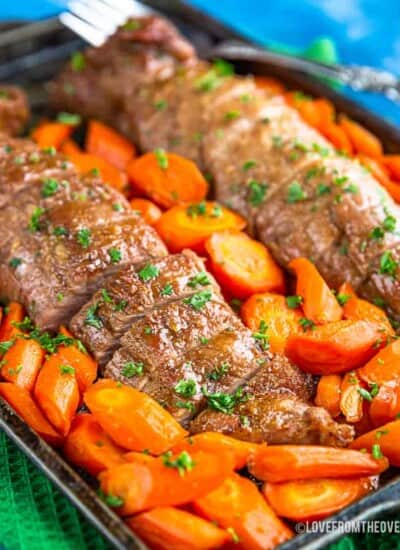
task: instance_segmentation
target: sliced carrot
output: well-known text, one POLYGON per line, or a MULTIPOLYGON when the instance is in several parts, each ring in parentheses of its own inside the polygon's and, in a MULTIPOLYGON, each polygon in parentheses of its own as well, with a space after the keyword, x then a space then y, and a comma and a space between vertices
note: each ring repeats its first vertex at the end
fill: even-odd
POLYGON ((11 302, 8 307, 5 317, 2 322, 0 329, 0 342, 10 341, 22 332, 14 324, 23 322, 24 316, 24 310, 22 305, 16 302, 11 302))
POLYGON ((184 203, 201 201, 206 197, 209 185, 193 161, 172 153, 167 153, 162 150, 157 150, 145 154, 129 163, 127 169, 130 181, 135 188, 146 195, 157 204, 162 207, 167 208, 184 203))
POLYGON ((369 413, 373 426, 374 427, 383 425, 399 417, 400 413, 400 385, 398 384, 384 383, 378 387, 378 392, 371 401, 369 409, 369 413))
POLYGON ((296 290, 296 294, 302 298, 302 308, 306 318, 318 324, 323 324, 329 322, 339 321, 342 317, 342 309, 336 299, 331 290, 321 276, 313 263, 306 258, 296 258, 289 263, 289 268, 293 270, 297 277, 296 290))
POLYGON ((58 150, 65 141, 70 137, 74 129, 72 125, 56 122, 44 122, 34 129, 31 135, 32 138, 40 148, 54 147, 58 150))
POLYGON ((228 532, 201 518, 186 511, 171 507, 159 507, 126 520, 127 525, 153 550, 209 550, 218 549, 224 546, 231 538, 228 532))
POLYGON ((138 462, 146 464, 152 461, 156 458, 155 457, 149 454, 147 450, 143 452, 128 451, 130 452, 124 452, 124 460, 127 462, 138 462))
POLYGON ((382 325, 382 336, 394 336, 394 331, 386 314, 381 308, 367 301, 357 297, 354 291, 349 283, 345 283, 341 285, 338 294, 338 298, 342 297, 344 302, 343 306, 343 315, 345 319, 352 320, 365 320, 382 325))
POLYGON ((318 128, 320 130, 328 125, 334 123, 335 118, 336 114, 334 105, 329 99, 325 98, 317 98, 313 100, 314 108, 318 113, 319 117, 319 121, 318 128))
POLYGON ((361 380, 370 386, 373 385, 378 385, 389 383, 400 383, 400 340, 395 340, 383 348, 367 363, 362 367, 358 369, 357 373, 361 380))
POLYGON ((48 358, 43 365, 38 375, 34 389, 34 397, 38 404, 54 427, 63 435, 67 435, 70 429, 71 423, 79 404, 79 391, 74 368, 66 363, 64 358, 60 354, 56 353, 48 358))
POLYGON ((331 375, 324 375, 319 379, 315 400, 315 404, 326 409, 331 415, 333 417, 339 416, 340 412, 341 388, 342 379, 339 375, 333 374, 331 375))
POLYGON ((285 278, 282 270, 275 261, 265 245, 251 238, 243 232, 230 230, 231 231, 215 232, 205 243, 205 247, 210 259, 210 268, 219 283, 234 296, 243 299, 257 292, 263 292, 267 291, 283 293, 285 288, 285 278))
POLYGON ((186 248, 191 248, 199 252, 204 252, 204 243, 214 232, 232 229, 237 230, 243 230, 246 224, 245 220, 230 210, 212 201, 203 201, 197 204, 175 206, 163 214, 156 224, 155 227, 161 237, 167 244, 171 252, 178 252, 186 248))
POLYGON ((381 156, 378 161, 378 159, 374 159, 365 155, 358 155, 358 158, 363 165, 367 168, 379 183, 383 186, 396 202, 400 202, 400 184, 391 180, 388 171, 384 165, 380 162, 381 156))
POLYGON ((149 200, 140 198, 135 198, 130 201, 130 205, 133 210, 141 214, 143 220, 150 225, 155 225, 161 216, 162 212, 158 206, 149 200))
POLYGON ((265 293, 261 294, 255 294, 249 298, 242 306, 241 311, 241 315, 244 322, 253 332, 259 331, 261 325, 265 327, 265 334, 268 339, 269 348, 272 352, 283 353, 285 349, 287 339, 290 334, 299 332, 300 328, 299 322, 302 316, 298 308, 293 309, 288 306, 285 297, 277 294, 265 293))
POLYGON ((362 477, 353 479, 318 479, 291 481, 280 483, 265 483, 263 492, 269 503, 276 513, 293 521, 302 522, 322 519, 342 509, 371 491, 376 484, 376 477, 362 477))
POLYGON ((381 143, 377 137, 364 127, 358 123, 343 115, 339 116, 339 123, 348 136, 357 154, 358 153, 365 154, 369 156, 376 157, 383 155, 383 148, 381 143))
POLYGON ((273 95, 281 95, 285 93, 285 87, 279 80, 272 77, 261 76, 255 74, 254 79, 257 88, 263 89, 269 92, 273 95))
POLYGON ((384 165, 389 172, 391 177, 396 181, 400 181, 400 155, 384 155, 379 159, 380 163, 384 165))
MULTIPOLYGON (((86 352, 79 349, 75 343, 67 346, 63 345, 58 348, 58 355, 62 357, 65 363, 69 365, 75 369, 75 374, 79 389, 82 394, 94 381, 97 377, 98 366, 95 360, 86 352)), ((59 332, 63 335, 73 339, 72 335, 65 327, 61 326, 59 332)))
POLYGON ((68 158, 75 166, 81 174, 98 173, 103 181, 116 189, 122 192, 126 190, 127 182, 126 174, 102 158, 88 153, 69 153, 68 158))
POLYGON ((271 550, 293 536, 291 531, 275 514, 265 501, 255 485, 251 481, 235 474, 221 482, 217 488, 205 496, 194 501, 192 505, 195 511, 205 518, 215 522, 220 526, 231 531, 235 538, 237 548, 249 550, 271 550))
POLYGON ((102 471, 116 465, 121 464, 126 462, 123 454, 123 450, 115 445, 91 414, 85 413, 76 415, 73 420, 70 431, 64 442, 63 451, 68 460, 73 464, 82 468, 92 475, 96 476, 102 471))
POLYGON ((16 412, 25 422, 47 442, 56 445, 61 444, 62 438, 54 429, 45 417, 36 404, 27 390, 12 383, 0 383, 0 395, 16 412))
POLYGON ((296 334, 291 334, 288 338, 285 351, 287 356, 304 370, 313 374, 338 374, 361 366, 374 356, 382 345, 382 334, 380 325, 375 324, 364 321, 355 321, 343 320, 317 327, 312 330, 296 334))
POLYGON ((134 145, 127 139, 108 126, 97 120, 89 120, 85 143, 85 148, 87 152, 103 159, 117 168, 122 171, 126 170, 127 165, 134 157, 136 153, 134 145))
POLYGON ((64 142, 60 148, 60 151, 66 155, 71 155, 83 153, 82 149, 80 147, 76 142, 71 139, 69 139, 64 142))
POLYGON ((18 338, 11 347, 7 350, 2 359, 1 376, 6 380, 14 383, 18 386, 27 390, 32 391, 41 366, 43 361, 45 352, 37 341, 18 338))
POLYGON ((251 457, 249 463, 249 470, 256 478, 274 483, 303 479, 366 476, 379 474, 389 466, 386 459, 377 460, 370 455, 352 450, 329 447, 308 445, 280 445, 270 446, 262 445, 251 457))
POLYGON ((117 512, 126 517, 157 506, 175 506, 190 502, 208 493, 218 486, 225 478, 231 474, 234 466, 231 454, 220 456, 214 454, 198 451, 191 453, 184 452, 179 455, 166 454, 150 461, 131 461, 126 464, 115 466, 101 473, 99 477, 101 489, 107 497, 116 497, 121 500, 117 512))
POLYGON ((129 450, 140 451, 147 449, 153 454, 161 454, 170 448, 188 434, 167 411, 156 401, 146 394, 126 385, 121 384, 109 379, 101 379, 90 387, 84 395, 84 402, 105 431, 116 443, 129 450))
POLYGON ((383 425, 376 429, 366 433, 355 439, 350 446, 353 449, 365 449, 373 453, 377 456, 384 455, 389 461, 391 465, 400 467, 400 420, 396 420, 383 425))
POLYGON ((341 126, 335 122, 331 122, 326 124, 319 128, 324 137, 329 140, 336 149, 349 155, 353 155, 353 147, 351 142, 348 136, 341 126))
POLYGON ((184 439, 177 443, 172 449, 175 454, 184 451, 192 452, 201 450, 207 452, 215 453, 217 455, 223 455, 227 452, 233 454, 235 461, 235 469, 242 469, 246 464, 251 454, 256 450, 258 446, 252 443, 236 439, 217 432, 203 432, 184 439))
POLYGON ((354 371, 352 371, 345 374, 342 381, 341 388, 340 409, 347 422, 352 423, 358 422, 362 419, 363 413, 363 398, 360 392, 361 391, 361 387, 359 379, 354 371))

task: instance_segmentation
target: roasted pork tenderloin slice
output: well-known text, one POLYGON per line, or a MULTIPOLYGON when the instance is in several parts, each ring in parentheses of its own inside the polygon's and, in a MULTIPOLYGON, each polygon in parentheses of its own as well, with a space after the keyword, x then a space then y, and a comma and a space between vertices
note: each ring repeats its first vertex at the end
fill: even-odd
POLYGON ((276 354, 265 364, 249 382, 245 384, 228 399, 219 397, 208 397, 208 408, 200 413, 190 424, 191 434, 206 431, 217 431, 236 438, 257 443, 266 442, 270 444, 318 444, 342 447, 350 443, 355 432, 350 425, 336 423, 325 409, 313 406, 307 403, 313 392, 313 382, 311 377, 301 371, 283 356, 276 354))
POLYGON ((27 97, 23 90, 19 87, 2 84, 0 84, 0 132, 3 132, 8 135, 15 136, 21 134, 27 124, 30 117, 30 111, 27 97))
POLYGON ((116 276, 108 279, 104 287, 95 293, 90 300, 71 320, 70 327, 74 334, 79 337, 101 366, 111 359, 111 355, 119 346, 122 335, 127 332, 133 323, 153 310, 171 302, 183 299, 197 293, 201 289, 212 287, 217 288, 216 284, 211 275, 205 272, 205 268, 203 260, 191 251, 186 250, 179 254, 162 257, 143 264, 132 265, 119 271, 116 276), (93 313, 97 320, 93 323, 93 313))

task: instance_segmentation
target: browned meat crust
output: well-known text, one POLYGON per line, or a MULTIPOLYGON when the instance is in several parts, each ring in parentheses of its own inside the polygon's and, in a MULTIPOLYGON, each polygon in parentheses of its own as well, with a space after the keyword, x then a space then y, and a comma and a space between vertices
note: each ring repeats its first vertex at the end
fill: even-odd
POLYGON ((301 120, 297 113, 278 97, 271 98, 257 88, 251 78, 226 76, 218 69, 198 60, 188 44, 164 21, 151 17, 127 24, 138 28, 128 33, 121 28, 101 49, 90 48, 84 53, 85 67, 77 72, 69 65, 53 87, 54 104, 88 116, 102 118, 136 141, 144 151, 162 147, 192 158, 214 179, 216 198, 248 218, 249 229, 270 246, 277 260, 284 266, 293 258, 300 255, 312 258, 330 285, 335 287, 346 280, 368 299, 383 298, 391 314, 400 318, 400 246, 398 228, 400 209, 371 175, 356 161, 340 157, 325 139, 301 120))
POLYGON ((24 129, 30 117, 30 111, 27 98, 24 92, 19 87, 0 84, 0 131, 12 136, 20 135, 24 129))

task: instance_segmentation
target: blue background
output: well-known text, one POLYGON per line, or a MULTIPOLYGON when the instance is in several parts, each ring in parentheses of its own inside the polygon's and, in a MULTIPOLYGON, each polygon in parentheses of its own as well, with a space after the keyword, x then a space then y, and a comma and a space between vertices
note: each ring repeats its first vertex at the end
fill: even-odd
MULTIPOLYGON (((335 42, 340 60, 346 63, 362 63, 387 69, 400 75, 400 0, 279 0, 274 2, 267 0, 191 0, 192 4, 207 11, 257 41, 266 44, 285 44, 303 51, 314 39, 324 36, 332 38, 335 42)), ((0 18, 41 18, 57 14, 65 4, 65 0, 16 0, 12 2, 0 0, 0 18)), ((366 106, 395 123, 400 125, 400 107, 387 99, 370 94, 363 94, 345 91, 366 106)))

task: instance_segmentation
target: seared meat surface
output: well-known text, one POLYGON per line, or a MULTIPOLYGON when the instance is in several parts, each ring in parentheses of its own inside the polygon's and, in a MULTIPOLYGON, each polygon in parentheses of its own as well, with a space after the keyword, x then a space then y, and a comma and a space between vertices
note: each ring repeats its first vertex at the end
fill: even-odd
POLYGON ((30 111, 27 98, 24 92, 19 87, 0 84, 0 131, 12 136, 16 136, 21 134, 27 123, 30 116, 30 111))
POLYGON ((258 90, 251 78, 234 76, 221 64, 212 66, 197 59, 189 44, 166 22, 154 16, 128 22, 100 48, 89 48, 84 54, 84 67, 79 72, 68 66, 53 87, 53 103, 56 107, 103 119, 137 142, 143 151, 161 147, 193 159, 213 178, 216 198, 246 217, 249 229, 270 247, 277 260, 285 267, 294 256, 310 257, 331 286, 335 287, 348 280, 358 292, 368 299, 383 298, 391 314, 400 318, 399 282, 400 246, 396 224, 400 218, 400 209, 375 179, 358 162, 341 157, 322 136, 302 121, 297 113, 279 97, 268 97, 264 91, 258 90), (388 255, 396 268, 389 273, 383 264, 388 255), (376 240, 374 229, 383 227, 382 236, 376 240), (394 223, 384 224, 393 217, 394 223))

